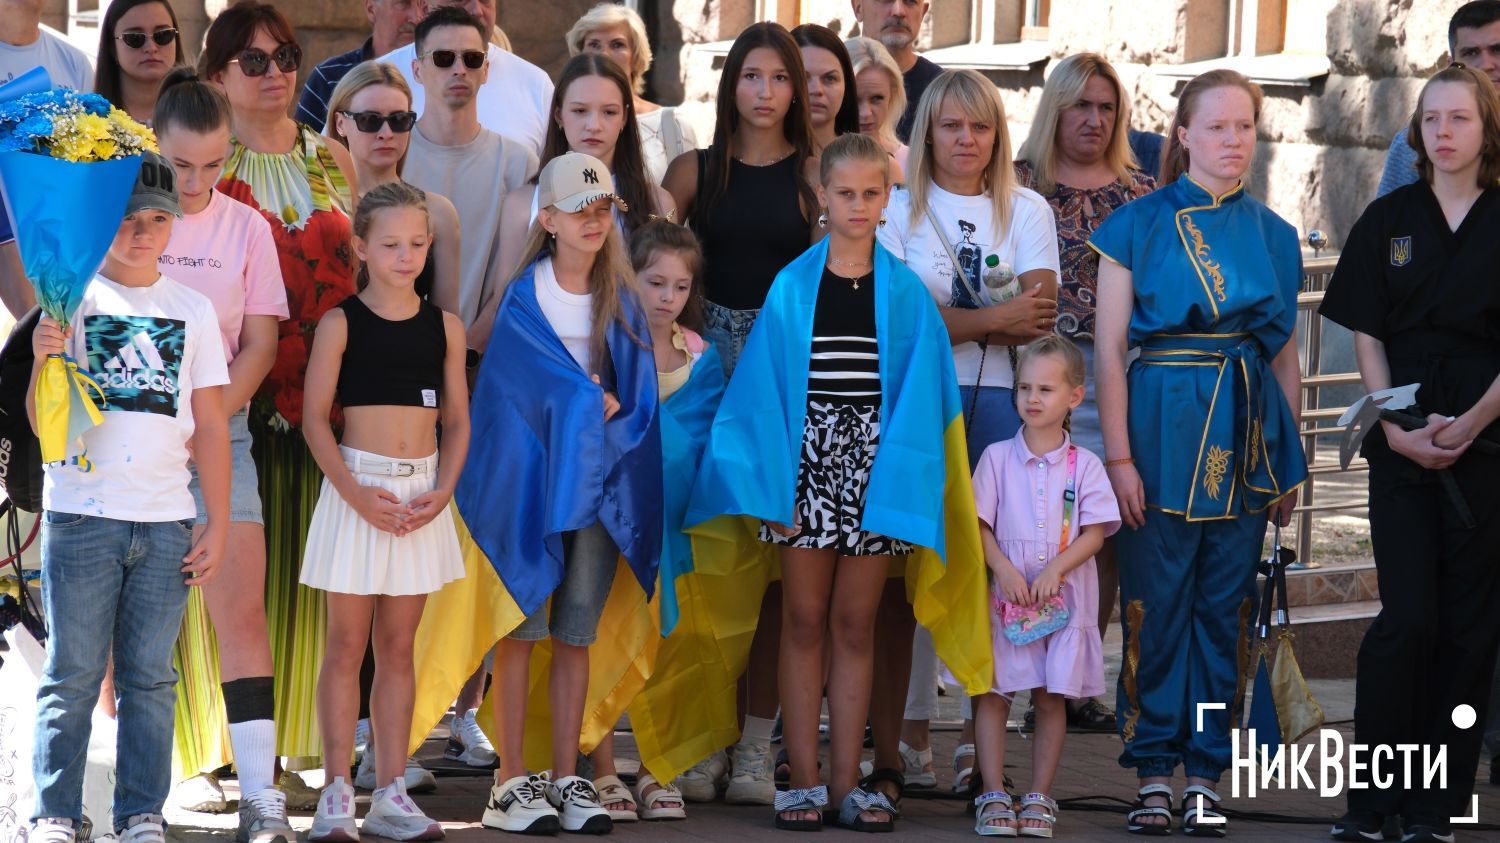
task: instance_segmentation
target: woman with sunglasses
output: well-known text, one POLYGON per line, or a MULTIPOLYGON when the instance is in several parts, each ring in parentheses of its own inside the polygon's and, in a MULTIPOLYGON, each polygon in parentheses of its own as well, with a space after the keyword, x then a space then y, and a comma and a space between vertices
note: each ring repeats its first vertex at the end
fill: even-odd
MULTIPOLYGON (((362 194, 380 185, 400 181, 417 115, 411 109, 411 90, 397 69, 389 63, 369 60, 354 67, 340 81, 329 98, 329 118, 324 135, 346 145, 352 159, 355 177, 362 194)), ((440 195, 426 191, 426 202, 435 235, 426 261, 414 284, 417 294, 447 312, 457 313, 459 276, 459 216, 452 202, 440 195)))
POLYGON ((141 122, 150 125, 162 81, 172 67, 186 63, 175 12, 168 0, 117 0, 108 5, 100 30, 100 40, 95 70, 94 91, 141 122))
POLYGON ((321 652, 322 598, 297 584, 305 537, 321 475, 300 433, 303 383, 313 329, 324 313, 354 292, 351 212, 355 187, 353 164, 345 148, 288 117, 302 55, 289 22, 275 7, 250 0, 227 7, 209 26, 199 67, 200 76, 223 89, 231 106, 231 143, 218 190, 258 210, 270 222, 289 302, 290 319, 280 324, 277 360, 252 403, 250 418, 267 537, 266 600, 278 695, 278 755, 310 758, 321 754, 313 701, 321 652))

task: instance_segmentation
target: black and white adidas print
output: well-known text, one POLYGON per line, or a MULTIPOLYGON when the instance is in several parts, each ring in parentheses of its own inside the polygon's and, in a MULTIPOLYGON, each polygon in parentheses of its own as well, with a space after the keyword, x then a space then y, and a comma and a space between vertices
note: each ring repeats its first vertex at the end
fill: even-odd
POLYGON ((870 470, 879 442, 880 406, 870 405, 809 401, 802 444, 795 512, 799 531, 786 538, 762 525, 759 540, 798 548, 835 549, 843 556, 895 555, 911 553, 911 544, 860 529, 870 470))

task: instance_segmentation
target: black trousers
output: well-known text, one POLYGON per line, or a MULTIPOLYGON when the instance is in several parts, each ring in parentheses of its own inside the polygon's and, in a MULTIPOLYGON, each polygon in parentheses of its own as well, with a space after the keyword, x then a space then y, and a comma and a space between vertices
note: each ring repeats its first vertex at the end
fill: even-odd
POLYGON ((1356 683, 1355 740, 1365 746, 1419 744, 1447 749, 1447 788, 1424 789, 1419 753, 1408 790, 1399 773, 1389 789, 1348 790, 1348 807, 1404 817, 1406 824, 1449 825, 1449 818, 1469 815, 1500 628, 1500 459, 1468 451, 1452 469, 1477 524, 1465 530, 1435 474, 1378 445, 1370 452, 1369 513, 1382 608, 1360 646, 1356 683), (1468 704, 1480 720, 1465 730, 1454 726, 1454 708, 1468 704))

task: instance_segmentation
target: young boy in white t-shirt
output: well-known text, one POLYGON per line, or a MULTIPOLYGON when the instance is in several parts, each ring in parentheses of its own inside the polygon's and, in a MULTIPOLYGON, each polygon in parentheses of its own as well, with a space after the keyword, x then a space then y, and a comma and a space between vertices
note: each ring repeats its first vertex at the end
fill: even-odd
MULTIPOLYGON (((181 211, 172 165, 159 155, 147 152, 123 219, 99 273, 89 285, 67 332, 44 316, 33 335, 33 384, 48 355, 68 353, 103 391, 103 423, 82 434, 91 471, 69 464, 46 465, 42 537, 43 597, 50 630, 47 661, 39 687, 33 767, 38 792, 31 841, 72 843, 81 824, 81 792, 92 714, 112 650, 119 719, 113 828, 123 843, 165 843, 162 809, 170 786, 176 676, 171 657, 190 587, 210 580, 223 553, 229 518, 229 436, 221 386, 229 382, 216 316, 206 297, 158 273, 157 265, 181 211), (197 509, 189 488, 189 458, 196 462, 209 519, 198 542, 191 540, 197 509)), ((34 400, 28 392, 28 409, 35 427, 34 400)))

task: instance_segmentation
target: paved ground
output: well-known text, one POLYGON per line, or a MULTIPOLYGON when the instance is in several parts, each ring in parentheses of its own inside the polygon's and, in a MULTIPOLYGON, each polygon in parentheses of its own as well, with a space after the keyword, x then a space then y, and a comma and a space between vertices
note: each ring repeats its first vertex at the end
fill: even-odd
MULTIPOLYGON (((1123 803, 1133 797, 1134 778, 1116 763, 1120 747, 1117 736, 1069 735, 1053 796, 1062 803, 1057 836, 1073 840, 1124 840, 1123 803)), ((1221 788, 1228 808, 1249 814, 1231 820, 1232 838, 1238 841, 1326 840, 1329 823, 1343 811, 1343 798, 1321 798, 1316 791, 1293 790, 1232 798, 1227 780, 1221 788), (1294 821, 1277 823, 1270 815, 1284 815, 1294 821)), ((773 830, 769 807, 742 807, 717 804, 688 805, 689 819, 684 822, 617 824, 613 838, 640 841, 720 841, 792 839, 773 830)), ((469 843, 497 840, 505 835, 478 825, 490 779, 483 774, 440 774, 438 792, 417 797, 424 810, 444 823, 450 841, 469 843)), ((964 802, 940 796, 945 790, 923 799, 910 792, 896 834, 884 840, 973 839, 972 818, 964 815, 964 802)), ((210 843, 233 838, 234 816, 179 813, 169 815, 175 838, 186 843, 210 843)), ((1352 680, 1313 680, 1311 688, 1325 710, 1330 728, 1338 729, 1349 742, 1353 704, 1352 680)), ((957 698, 941 697, 943 720, 934 723, 934 748, 940 788, 946 789, 953 777, 947 763, 958 740, 957 698)), ((1008 733, 1008 771, 1020 791, 1028 790, 1029 744, 1014 730, 1008 733)), ((1500 788, 1487 784, 1487 763, 1478 788, 1479 818, 1500 827, 1500 788)), ((446 731, 439 729, 417 757, 432 767, 444 766, 441 756, 446 731)), ((1110 688, 1118 671, 1119 631, 1117 624, 1106 639, 1107 670, 1110 688)), ((1500 840, 1500 831, 1459 826, 1460 840, 1500 840)), ((635 751, 626 732, 616 736, 617 753, 623 762, 635 751)), ((829 829, 818 839, 855 839, 855 833, 829 829)), ((293 825, 305 832, 311 821, 310 814, 294 817, 293 825)))

